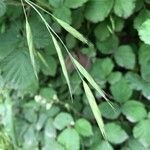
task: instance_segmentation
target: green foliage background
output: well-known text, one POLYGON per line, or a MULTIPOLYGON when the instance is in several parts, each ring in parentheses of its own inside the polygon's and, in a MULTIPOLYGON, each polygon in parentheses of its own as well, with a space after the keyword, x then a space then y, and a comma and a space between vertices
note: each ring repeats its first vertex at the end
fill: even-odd
POLYGON ((42 12, 42 14, 55 31, 65 43, 69 50, 88 71, 99 85, 101 86, 113 104, 115 112, 110 106, 97 92, 94 93, 105 123, 105 128, 108 141, 103 139, 97 125, 82 87, 81 81, 73 67, 70 60, 65 52, 62 48, 66 63, 67 68, 69 72, 74 98, 73 103, 70 99, 70 96, 66 82, 62 73, 60 65, 55 48, 46 28, 34 10, 25 3, 27 13, 33 36, 33 40, 36 51, 44 58, 45 63, 38 57, 36 57, 36 63, 39 80, 36 79, 33 69, 26 40, 25 25, 25 20, 21 2, 16 0, 0 0, 0 125, 0 149, 5 150, 17 149, 24 150, 112 150, 120 149, 121 150, 150 150, 150 101, 150 9, 150 0, 38 0, 32 1, 53 13, 53 15, 69 24, 82 33, 93 43, 94 47, 89 47, 81 43, 68 33, 48 15, 42 12))

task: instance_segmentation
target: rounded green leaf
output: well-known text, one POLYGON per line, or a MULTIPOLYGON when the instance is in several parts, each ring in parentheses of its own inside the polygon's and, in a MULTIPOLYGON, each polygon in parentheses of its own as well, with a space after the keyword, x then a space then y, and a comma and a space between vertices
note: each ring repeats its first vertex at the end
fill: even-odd
POLYGON ((119 81, 119 79, 120 81, 122 77, 122 73, 117 71, 116 72, 112 72, 109 76, 108 79, 107 79, 110 84, 113 84, 119 81))
POLYGON ((72 116, 68 113, 63 112, 59 113, 55 118, 54 121, 54 125, 58 130, 62 130, 63 129, 67 126, 74 124, 74 122, 72 116))
POLYGON ((137 17, 134 19, 134 27, 135 29, 139 29, 143 22, 144 22, 148 19, 150 19, 150 11, 145 9, 144 9, 142 10, 141 10, 137 17))
POLYGON ((64 6, 65 5, 66 7, 73 8, 77 8, 81 6, 89 0, 65 0, 64 6))
POLYGON ((56 92, 53 88, 49 87, 49 88, 44 87, 46 88, 41 88, 40 93, 40 95, 48 101, 52 101, 56 96, 56 92))
POLYGON ((108 28, 107 29, 107 25, 108 25, 106 21, 105 22, 99 23, 96 27, 94 31, 95 37, 96 35, 97 40, 102 41, 106 40, 106 37, 107 39, 110 35, 110 32, 108 28))
POLYGON ((45 126, 44 131, 44 140, 46 144, 50 139, 55 139, 57 135, 55 126, 53 124, 53 119, 52 118, 48 118, 48 119, 45 126))
POLYGON ((139 61, 140 65, 142 65, 150 61, 150 54, 149 56, 150 49, 149 48, 150 46, 145 44, 143 44, 140 46, 139 53, 139 61))
MULTIPOLYGON (((99 51, 102 52, 103 54, 111 54, 114 53, 115 50, 117 49, 119 43, 118 37, 114 35, 111 36, 110 37, 108 32, 108 35, 107 35, 107 32, 105 36, 103 36, 103 39, 105 36, 109 36, 108 38, 106 38, 104 41, 99 41, 98 39, 96 43, 96 45, 99 51)), ((97 38, 99 39, 100 38, 101 39, 102 38, 102 34, 100 34, 104 32, 104 29, 102 29, 100 32, 98 31, 98 33, 95 33, 95 35, 97 35, 97 38), (97 35, 99 33, 99 35, 97 35)), ((109 31, 106 31, 109 32, 109 31)), ((107 29, 108 30, 108 29, 107 29)), ((96 31, 96 30, 95 30, 96 31)))
POLYGON ((146 82, 150 82, 150 70, 149 65, 150 67, 150 62, 148 62, 146 63, 141 65, 141 73, 143 78, 146 82))
POLYGON ((75 129, 69 128, 64 130, 59 134, 58 138, 58 142, 64 146, 66 150, 79 150, 80 146, 80 140, 79 135, 75 129))
POLYGON ((124 102, 128 100, 132 95, 132 90, 128 84, 127 83, 125 79, 121 79, 121 80, 112 85, 111 86, 111 92, 115 100, 115 101, 120 102, 124 102))
POLYGON ((103 21, 109 14, 112 8, 114 0, 89 0, 89 1, 86 6, 85 13, 86 20, 87 19, 91 21, 97 23, 95 22, 103 21))
POLYGON ((114 56, 117 64, 122 67, 123 67, 127 69, 133 69, 135 66, 135 62, 136 64, 135 59, 135 55, 132 49, 129 45, 123 45, 119 47, 116 51, 114 56))
POLYGON ((144 147, 139 141, 133 138, 132 138, 128 140, 128 146, 130 150, 148 150, 148 148, 144 147))
POLYGON ((131 88, 137 90, 141 90, 143 87, 143 83, 141 77, 137 74, 132 72, 128 72, 125 77, 129 84, 131 88))
POLYGON ((56 8, 63 6, 64 0, 48 0, 50 5, 56 8))
POLYGON ((81 135, 85 137, 89 137, 89 136, 93 135, 92 127, 89 121, 83 118, 82 119, 78 119, 75 123, 75 128, 77 132, 81 135))
POLYGON ((150 120, 143 120, 141 121, 134 127, 133 132, 134 137, 140 141, 145 147, 149 147, 150 145, 150 132, 149 128, 150 124, 150 120))
POLYGON ((150 71, 149 67, 150 63, 150 54, 149 56, 150 52, 149 45, 143 44, 142 44, 139 51, 139 61, 141 68, 141 74, 143 79, 148 82, 150 81, 150 71))
POLYGON ((50 150, 50 148, 53 150, 65 150, 65 148, 60 144, 56 141, 52 139, 53 140, 49 139, 44 145, 44 147, 42 147, 42 150, 50 150))
POLYGON ((150 45, 150 19, 147 19, 140 27, 138 31, 140 38, 143 42, 150 45))
POLYGON ((133 13, 135 6, 135 1, 137 0, 127 0, 129 1, 123 0, 115 0, 114 9, 114 13, 118 16, 120 17, 127 18, 133 13))
POLYGON ((105 125, 105 128, 108 141, 114 144, 120 144, 127 140, 128 139, 128 135, 127 134, 118 124, 114 123, 109 123, 105 125))
POLYGON ((141 102, 135 101, 131 100, 133 101, 129 101, 125 103, 122 107, 122 112, 130 122, 134 122, 133 123, 141 120, 146 117, 147 113, 145 108, 143 104, 141 102))
POLYGON ((112 71, 114 67, 113 61, 109 58, 104 58, 106 59, 97 59, 93 65, 92 70, 91 68, 91 73, 93 77, 97 80, 106 80, 106 78, 112 71))
POLYGON ((113 150, 113 146, 112 148, 111 144, 106 141, 102 141, 101 143, 91 148, 90 150, 113 150))
POLYGON ((69 24, 71 24, 72 20, 71 16, 71 12, 69 8, 65 7, 59 7, 61 8, 56 8, 53 13, 53 15, 57 17, 57 18, 62 20, 69 24))
POLYGON ((120 110, 117 104, 113 103, 114 110, 113 108, 112 110, 112 107, 106 102, 104 102, 99 105, 99 106, 102 116, 108 119, 114 119, 118 118, 118 117, 120 114, 120 110))

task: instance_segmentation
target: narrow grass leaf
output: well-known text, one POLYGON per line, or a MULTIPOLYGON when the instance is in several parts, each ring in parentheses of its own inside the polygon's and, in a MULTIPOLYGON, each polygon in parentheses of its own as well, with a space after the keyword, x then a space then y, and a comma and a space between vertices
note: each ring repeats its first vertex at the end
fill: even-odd
POLYGON ((53 17, 67 32, 68 32, 76 38, 82 42, 89 45, 89 43, 87 39, 75 29, 71 26, 62 20, 57 18, 54 16, 53 17))
POLYGON ((37 54, 42 63, 48 68, 49 68, 49 66, 45 59, 41 54, 42 53, 37 52, 37 54))
POLYGON ((104 128, 104 124, 102 118, 101 112, 100 112, 95 99, 92 93, 92 92, 86 82, 83 80, 83 85, 86 96, 89 102, 91 108, 96 120, 102 134, 105 139, 106 139, 105 129, 104 128))
POLYGON ((101 88, 100 90, 100 88, 91 76, 86 70, 77 60, 72 57, 71 58, 73 62, 76 66, 81 74, 85 77, 92 86, 103 98, 107 99, 105 95, 102 90, 101 88))
MULTIPOLYGON (((27 3, 36 11, 42 20, 46 27, 49 33, 52 38, 54 45, 56 49, 57 54, 62 68, 63 73, 67 83, 71 97, 72 101, 73 99, 72 94, 72 90, 68 74, 65 63, 62 53, 62 52, 58 43, 56 39, 52 33, 51 30, 52 30, 55 35, 57 35, 52 29, 47 22, 40 12, 37 10, 35 6, 36 6, 41 9, 42 8, 32 2, 27 0, 25 0, 26 2, 27 3)), ((42 10, 44 10, 43 8, 42 10)))
MULTIPOLYGON (((67 23, 60 19, 59 19, 56 17, 51 13, 44 9, 38 5, 32 2, 33 1, 25 0, 30 6, 31 4, 33 8, 35 6, 43 11, 48 14, 56 20, 64 29, 76 38, 82 42, 89 45, 89 46, 93 46, 92 43, 91 43, 80 33, 74 28, 67 23)), ((54 33, 55 34, 58 38, 58 35, 54 33)))
POLYGON ((34 54, 35 50, 34 48, 32 34, 29 22, 28 21, 26 17, 26 30, 27 42, 29 49, 29 50, 31 61, 35 75, 38 80, 38 77, 36 67, 35 58, 34 54))
POLYGON ((62 53, 62 52, 58 43, 56 39, 51 32, 51 36, 55 47, 57 52, 58 56, 62 69, 64 75, 69 88, 70 93, 71 95, 71 99, 72 97, 72 90, 69 78, 67 70, 64 59, 62 53))

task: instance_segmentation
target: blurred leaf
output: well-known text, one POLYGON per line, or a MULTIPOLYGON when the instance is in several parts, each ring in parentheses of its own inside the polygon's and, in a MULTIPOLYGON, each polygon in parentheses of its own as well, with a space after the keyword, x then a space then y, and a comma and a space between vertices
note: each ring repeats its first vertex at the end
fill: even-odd
POLYGON ((121 80, 112 85, 111 86, 111 92, 115 100, 115 101, 120 102, 124 102, 128 100, 132 95, 132 90, 127 83, 125 79, 121 79, 121 80))
MULTIPOLYGON (((119 41, 117 36, 113 35, 111 36, 110 36, 103 41, 97 41, 96 43, 98 50, 104 54, 111 54, 115 52, 119 44, 119 41)), ((102 38, 102 35, 104 35, 100 33, 98 32, 95 34, 99 34, 97 38, 100 37, 98 38, 102 38)), ((103 28, 101 31, 101 32, 105 32, 103 28)), ((106 37, 107 35, 108 34, 105 35, 106 37)))
POLYGON ((106 40, 110 35, 110 32, 108 28, 107 29, 108 23, 109 22, 104 21, 106 22, 99 23, 96 27, 94 31, 95 37, 96 35, 97 40, 102 41, 106 40))
POLYGON ((43 23, 42 23, 38 20, 37 16, 35 16, 30 19, 29 20, 31 26, 33 41, 34 46, 35 44, 35 48, 39 49, 42 48, 46 48, 44 47, 51 45, 49 44, 50 42, 50 37, 46 29, 43 25, 43 23))
POLYGON ((72 8, 76 8, 80 7, 89 0, 74 0, 76 1, 72 0, 65 0, 64 6, 65 5, 67 7, 72 8))
POLYGON ((144 147, 138 140, 134 139, 129 139, 128 143, 128 147, 132 150, 148 150, 148 148, 144 147))
POLYGON ((143 23, 142 24, 139 28, 138 31, 140 39, 146 44, 149 44, 150 46, 150 19, 148 19, 143 23))
POLYGON ((118 144, 122 143, 128 139, 128 135, 127 134, 118 124, 114 123, 109 123, 105 125, 105 128, 108 141, 114 144, 118 144))
POLYGON ((70 126, 74 124, 74 121, 72 117, 69 113, 62 112, 60 113, 55 117, 54 122, 54 126, 59 130, 61 130, 68 126, 70 126))
POLYGON ((46 88, 45 86, 45 88, 41 88, 40 91, 40 95, 48 101, 53 101, 53 100, 56 96, 56 91, 51 87, 46 88))
POLYGON ((150 46, 145 44, 142 44, 139 51, 139 61, 141 68, 141 73, 144 80, 148 82, 150 81, 150 71, 149 67, 150 61, 150 54, 149 56, 150 49, 149 48, 150 46))
POLYGON ((121 112, 119 106, 117 104, 113 103, 114 111, 107 102, 102 102, 99 106, 99 108, 103 117, 105 117, 107 119, 117 119, 119 116, 121 112))
POLYGON ((17 30, 16 27, 14 25, 13 23, 10 28, 11 29, 6 30, 8 31, 2 34, 0 34, 0 61, 7 57, 7 56, 17 48, 18 44, 20 41, 20 36, 18 32, 18 28, 17 30))
POLYGON ((65 150, 63 146, 56 141, 52 139, 53 140, 48 140, 48 142, 46 143, 42 149, 43 150, 50 150, 50 148, 53 150, 65 150))
POLYGON ((63 6, 64 0, 48 0, 50 5, 56 8, 63 6))
POLYGON ((31 64, 29 55, 27 53, 27 49, 23 48, 14 51, 0 63, 0 66, 3 72, 2 76, 4 77, 5 83, 7 83, 7 87, 9 88, 16 89, 24 93, 25 92, 34 92, 38 87, 38 82, 34 74, 33 69, 31 64), (31 74, 30 75, 30 76, 27 75, 31 74))
POLYGON ((39 116, 38 120, 36 124, 36 128, 38 131, 42 129, 43 128, 47 118, 47 115, 44 113, 40 113, 39 116))
POLYGON ((43 53, 41 54, 40 54, 42 58, 40 59, 40 67, 42 71, 45 75, 55 76, 57 69, 57 64, 56 60, 53 56, 49 55, 45 54, 47 53, 43 53), (43 57, 44 59, 43 61, 42 59, 43 57))
POLYGON ((135 6, 135 1, 137 0, 124 1, 126 0, 115 0, 114 9, 114 13, 118 16, 120 17, 127 18, 133 13, 135 6))
POLYGON ((48 143, 50 139, 55 139, 57 135, 56 130, 53 124, 53 119, 52 118, 48 118, 48 119, 45 125, 44 132, 44 142, 47 143, 48 143))
POLYGON ((113 147, 110 145, 112 144, 110 144, 106 141, 102 141, 101 143, 97 145, 90 149, 91 150, 113 150, 113 147))
POLYGON ((145 118, 147 114, 146 110, 143 104, 140 102, 132 100, 133 101, 129 101, 125 103, 122 107, 122 112, 130 122, 135 123, 133 122, 137 122, 145 118))
POLYGON ((83 118, 79 119, 75 122, 75 128, 79 134, 85 137, 89 137, 89 136, 93 135, 92 127, 89 121, 83 118))
POLYGON ((108 16, 113 6, 114 0, 99 0, 101 1, 93 0, 88 0, 90 1, 86 4, 85 15, 86 19, 90 20, 91 22, 98 23, 96 22, 102 21, 108 16))
POLYGON ((1 17, 5 14, 6 10, 6 5, 3 0, 1 0, 0 3, 0 17, 1 17))
POLYGON ((143 83, 141 77, 137 74, 132 72, 128 72, 125 77, 129 84, 131 88, 137 90, 141 90, 143 86, 143 83))
POLYGON ((25 149, 29 149, 37 146, 38 142, 35 135, 34 127, 32 126, 30 127, 29 128, 25 133, 23 136, 24 140, 24 141, 23 145, 25 149))
POLYGON ((114 67, 113 61, 109 58, 105 57, 107 58, 101 59, 97 59, 93 65, 92 69, 91 70, 91 74, 96 81, 105 80, 106 80, 107 76, 111 73, 114 67))
POLYGON ((67 33, 66 40, 66 47, 67 45, 68 49, 72 49, 76 46, 77 42, 76 40, 72 35, 68 34, 67 33))
POLYGON ((121 80, 122 76, 121 72, 115 71, 117 72, 112 72, 108 77, 108 79, 107 79, 110 84, 114 84, 120 80, 121 80))
POLYGON ((150 11, 146 9, 144 9, 140 11, 138 15, 134 20, 134 28, 138 30, 143 23, 148 19, 150 19, 150 11))
POLYGON ((69 8, 62 6, 64 7, 60 7, 54 10, 53 15, 57 17, 57 18, 62 20, 69 24, 71 24, 72 20, 71 16, 71 12, 69 8))
POLYGON ((150 130, 148 130, 150 122, 150 120, 142 120, 134 127, 133 132, 134 137, 146 147, 150 146, 150 130))
POLYGON ((72 128, 68 128, 64 130, 59 134, 58 138, 58 142, 64 146, 66 148, 64 149, 71 150, 79 150, 80 148, 80 139, 78 134, 76 130, 72 128))
POLYGON ((127 69, 134 69, 136 61, 135 63, 135 55, 132 49, 129 45, 123 45, 119 47, 116 51, 114 56, 117 64, 122 67, 126 68, 127 69))

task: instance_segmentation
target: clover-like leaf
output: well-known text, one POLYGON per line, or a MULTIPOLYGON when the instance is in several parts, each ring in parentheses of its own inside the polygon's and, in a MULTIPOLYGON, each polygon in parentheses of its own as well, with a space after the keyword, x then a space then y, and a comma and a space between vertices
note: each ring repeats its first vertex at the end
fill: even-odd
POLYGON ((64 130, 59 134, 58 138, 58 142, 66 148, 64 149, 71 150, 79 150, 80 144, 80 140, 78 132, 74 129, 72 128, 68 128, 64 130))
POLYGON ((148 119, 146 120, 142 120, 134 127, 133 132, 134 137, 140 141, 145 147, 149 147, 150 145, 150 130, 148 130, 150 124, 150 120, 148 119))
POLYGON ((138 31, 140 38, 143 42, 150 45, 150 19, 147 19, 140 27, 138 31))
POLYGON ((114 0, 89 0, 89 1, 86 6, 85 13, 85 17, 89 20, 96 23, 96 22, 103 21, 109 14, 113 6, 113 4, 114 0))
POLYGON ((145 118, 147 114, 146 110, 143 104, 140 102, 132 100, 133 101, 129 101, 125 103, 122 107, 122 112, 130 122, 134 122, 133 123, 141 120, 145 118))
POLYGON ((89 0, 65 0, 64 4, 66 7, 73 8, 77 8, 81 6, 89 0))
POLYGON ((128 84, 125 79, 122 78, 122 79, 114 84, 111 85, 111 91, 113 96, 115 100, 115 101, 120 102, 124 102, 128 100, 132 95, 132 90, 128 84))
POLYGON ((83 118, 79 119, 75 122, 75 128, 79 134, 80 134, 85 137, 89 137, 89 136, 93 135, 92 127, 89 121, 83 118))
POLYGON ((114 144, 119 144, 127 140, 128 138, 128 136, 126 132, 124 132, 126 131, 122 129, 121 126, 117 125, 119 124, 113 123, 109 123, 105 125, 106 133, 108 141, 114 144))
POLYGON ((65 127, 70 125, 73 124, 74 124, 74 122, 72 116, 68 113, 63 112, 59 113, 55 118, 54 121, 54 125, 57 129, 61 130, 65 128, 65 127))
POLYGON ((133 69, 135 66, 135 55, 132 49, 129 45, 123 45, 119 47, 116 51, 114 56, 117 64, 122 67, 126 68, 127 69, 133 69))
POLYGON ((120 17, 127 18, 133 13, 135 6, 135 1, 137 0, 124 1, 126 0, 115 0, 114 9, 114 13, 118 16, 120 17))
POLYGON ((117 119, 119 116, 121 112, 117 104, 113 103, 113 105, 114 109, 113 110, 107 102, 104 102, 99 105, 99 106, 102 116, 106 118, 107 119, 117 119))

